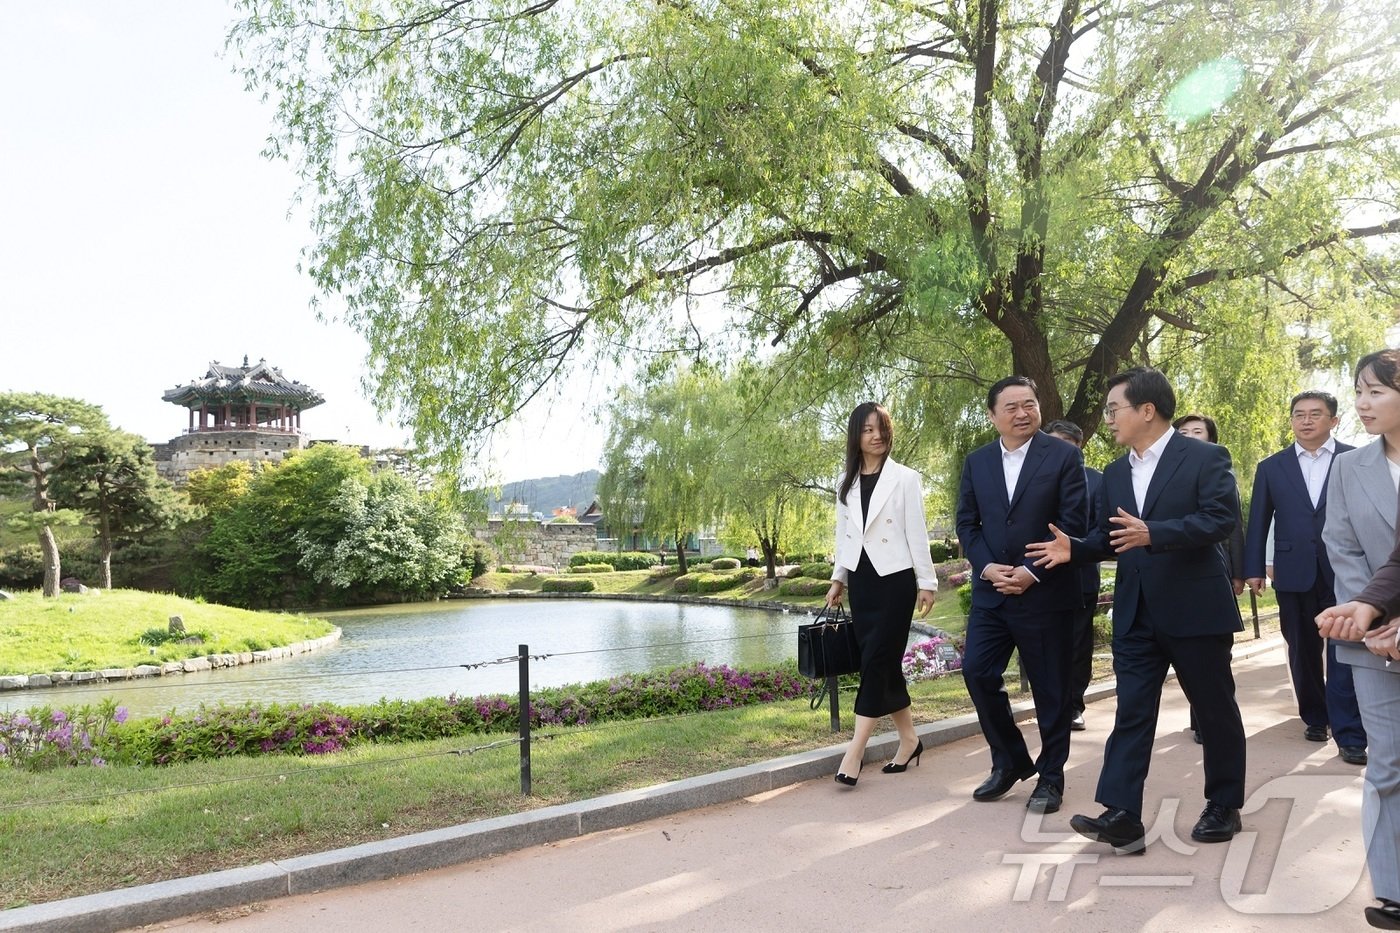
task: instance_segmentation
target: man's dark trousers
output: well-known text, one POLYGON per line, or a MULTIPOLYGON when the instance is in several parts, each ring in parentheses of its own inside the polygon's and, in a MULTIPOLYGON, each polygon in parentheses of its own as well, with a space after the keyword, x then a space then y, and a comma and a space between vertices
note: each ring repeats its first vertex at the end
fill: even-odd
POLYGON ((1309 726, 1331 726, 1336 745, 1366 747, 1367 739, 1357 704, 1351 666, 1337 661, 1335 650, 1319 633, 1315 619, 1322 610, 1336 604, 1331 586, 1319 573, 1312 589, 1305 592, 1274 591, 1279 607, 1280 627, 1287 646, 1289 669, 1301 719, 1309 726), (1324 647, 1326 664, 1324 679, 1324 647))
POLYGON ((1225 807, 1243 807, 1245 776, 1245 735, 1237 704, 1230 660, 1234 640, 1231 634, 1176 636, 1165 634, 1154 622, 1154 612, 1145 599, 1140 599, 1131 627, 1114 638, 1114 667, 1118 686, 1116 722, 1106 747, 1096 800, 1107 807, 1119 807, 1135 814, 1142 814, 1143 792, 1151 758, 1163 685, 1169 666, 1176 669, 1178 680, 1198 718, 1198 727, 1202 733, 1206 799, 1225 807))
POLYGON ((973 606, 968 618, 963 674, 991 753, 993 768, 1021 772, 1034 766, 1042 779, 1064 788, 1064 767, 1069 754, 1069 722, 1074 712, 1069 695, 1072 645, 1073 610, 1023 612, 1005 605, 994 610, 973 606), (1020 663, 1031 685, 1042 744, 1039 757, 1032 763, 1024 737, 1014 719, 1002 674, 1018 644, 1021 648, 1020 663))

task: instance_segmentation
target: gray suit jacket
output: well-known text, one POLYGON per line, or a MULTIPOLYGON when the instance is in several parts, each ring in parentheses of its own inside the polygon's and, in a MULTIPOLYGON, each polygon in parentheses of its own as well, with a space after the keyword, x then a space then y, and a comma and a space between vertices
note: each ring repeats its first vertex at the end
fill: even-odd
MULTIPOLYGON (((1328 486, 1327 513, 1322 539, 1335 574, 1335 596, 1338 604, 1355 599, 1388 559, 1396 541, 1397 494, 1386 459, 1383 440, 1378 439, 1369 445, 1338 454, 1334 460, 1328 486)), ((1370 652, 1360 643, 1336 642, 1338 660, 1349 664, 1400 672, 1400 666, 1386 667, 1385 661, 1370 652)))

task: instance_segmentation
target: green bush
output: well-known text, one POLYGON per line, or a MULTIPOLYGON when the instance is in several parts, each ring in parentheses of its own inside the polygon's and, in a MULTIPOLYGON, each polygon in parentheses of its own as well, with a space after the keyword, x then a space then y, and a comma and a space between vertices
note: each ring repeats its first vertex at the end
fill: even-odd
POLYGON ((611 564, 603 563, 595 564, 571 564, 567 569, 569 573, 580 574, 607 573, 613 572, 614 568, 611 564))
POLYGON ((703 575, 702 572, 692 571, 683 575, 677 576, 673 582, 673 590, 678 593, 691 593, 695 592, 696 584, 699 578, 703 575))
POLYGON ((970 581, 958 587, 957 592, 960 607, 964 616, 970 615, 972 604, 972 593, 973 583, 970 581))
POLYGON ((956 557, 956 547, 945 541, 929 541, 930 556, 934 564, 939 564, 956 557))
MULTIPOLYGON (((34 748, 11 740, 9 757, 31 768, 100 763, 98 756, 115 763, 150 766, 245 755, 275 754, 320 755, 371 742, 418 741, 485 733, 513 733, 518 727, 518 700, 506 695, 463 697, 455 695, 414 700, 382 700, 366 707, 323 704, 220 705, 162 717, 127 721, 125 711, 108 704, 84 720, 84 729, 65 732, 50 714, 14 714, 13 730, 22 741, 33 735, 34 748), (82 736, 90 736, 91 748, 85 747, 82 736)), ((792 661, 773 669, 744 671, 700 662, 676 668, 530 692, 530 722, 536 728, 692 713, 797 698, 808 693, 810 682, 798 675, 792 661)), ((0 733, 11 721, 0 712, 0 733)), ((79 720, 78 710, 67 721, 79 720)))
POLYGON ((547 577, 542 581, 542 592, 572 593, 591 592, 596 588, 593 580, 585 578, 573 578, 562 576, 558 577, 547 577))
POLYGON ((44 562, 41 547, 36 543, 24 543, 0 551, 0 588, 21 589, 38 589, 42 584, 44 569, 44 562))
POLYGON ((495 550, 489 543, 479 540, 474 540, 470 546, 470 556, 471 564, 469 574, 469 579, 474 580, 483 575, 500 562, 499 556, 495 550))
POLYGON ((627 552, 583 551, 571 556, 569 566, 606 563, 616 570, 644 570, 660 564, 660 559, 657 555, 646 552, 631 551, 627 552))
POLYGON ((762 576, 762 571, 757 568, 745 568, 717 573, 697 573, 693 592, 702 593, 719 592, 733 588, 762 576))
POLYGON ((654 567, 648 572, 647 583, 655 583, 665 579, 679 575, 680 569, 677 564, 672 563, 665 565, 654 567))
POLYGON ((812 596, 825 594, 830 587, 830 580, 805 577, 782 580, 779 584, 778 590, 781 595, 798 596, 812 596))
POLYGON ((834 568, 833 564, 826 562, 811 562, 802 564, 799 569, 797 576, 815 578, 825 580, 830 580, 834 568))
POLYGON ((718 571, 737 570, 741 565, 740 559, 729 557, 717 557, 710 561, 711 566, 714 570, 718 571))

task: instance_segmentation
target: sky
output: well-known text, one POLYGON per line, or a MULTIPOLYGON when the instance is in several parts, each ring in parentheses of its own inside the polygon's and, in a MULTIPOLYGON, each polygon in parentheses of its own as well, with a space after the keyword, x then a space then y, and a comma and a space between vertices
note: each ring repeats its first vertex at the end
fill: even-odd
MULTIPOLYGON (((291 166, 260 155, 272 127, 272 108, 245 90, 222 46, 236 11, 218 0, 82 0, 8 5, 0 48, 0 173, 0 391, 39 391, 99 403, 115 425, 155 441, 167 441, 188 426, 184 409, 162 401, 164 391, 204 375, 211 360, 231 365, 262 358, 321 393, 328 401, 302 415, 306 435, 378 447, 405 445, 409 432, 379 419, 361 386, 366 342, 345 324, 319 322, 310 304, 317 290, 296 264, 313 237, 303 209, 293 209, 298 183, 291 166)), ((527 412, 492 445, 483 473, 506 481, 597 469, 606 434, 585 400, 527 412)), ((333 297, 322 311, 337 311, 333 297)))

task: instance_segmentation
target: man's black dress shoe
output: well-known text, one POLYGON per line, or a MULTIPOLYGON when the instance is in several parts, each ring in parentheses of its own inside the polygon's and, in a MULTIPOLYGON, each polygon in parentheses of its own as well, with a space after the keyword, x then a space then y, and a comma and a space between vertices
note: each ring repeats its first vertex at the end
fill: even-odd
POLYGON ((1363 766, 1367 764, 1368 760, 1367 749, 1363 746, 1339 746, 1339 754, 1343 761, 1349 764, 1363 766))
POLYGON ((1143 854, 1145 850, 1145 827, 1138 817, 1120 808, 1109 808, 1097 818, 1080 815, 1071 816, 1070 825, 1073 830, 1086 838, 1111 845, 1119 854, 1143 854))
POLYGON ((995 801, 1006 795, 1016 783, 1027 779, 1038 774, 1033 766, 1029 766, 1020 771, 1005 769, 993 769, 987 779, 975 789, 972 796, 974 800, 982 802, 995 801))
POLYGON ((1070 723, 1070 731, 1085 731, 1086 725, 1083 714, 1084 713, 1080 712, 1074 715, 1070 723))
POLYGON ((1202 734, 1199 729, 1192 729, 1193 736, 1193 740, 1195 744, 1199 745, 1203 744, 1202 734))
POLYGON ((1041 777, 1027 802, 1026 807, 1028 811, 1043 813, 1055 813, 1060 809, 1063 794, 1061 788, 1041 777))
POLYGON ((1192 831, 1191 839, 1203 843, 1213 843, 1230 841, 1241 829, 1241 823, 1238 809, 1228 807, 1208 801, 1192 831))
POLYGON ((1306 728, 1304 736, 1306 740, 1316 742, 1326 742, 1329 737, 1328 727, 1325 725, 1311 725, 1306 728))
POLYGON ((1400 904, 1386 899, 1381 899, 1381 907, 1365 907, 1365 916, 1368 923, 1373 927, 1392 930, 1400 930, 1400 904))

